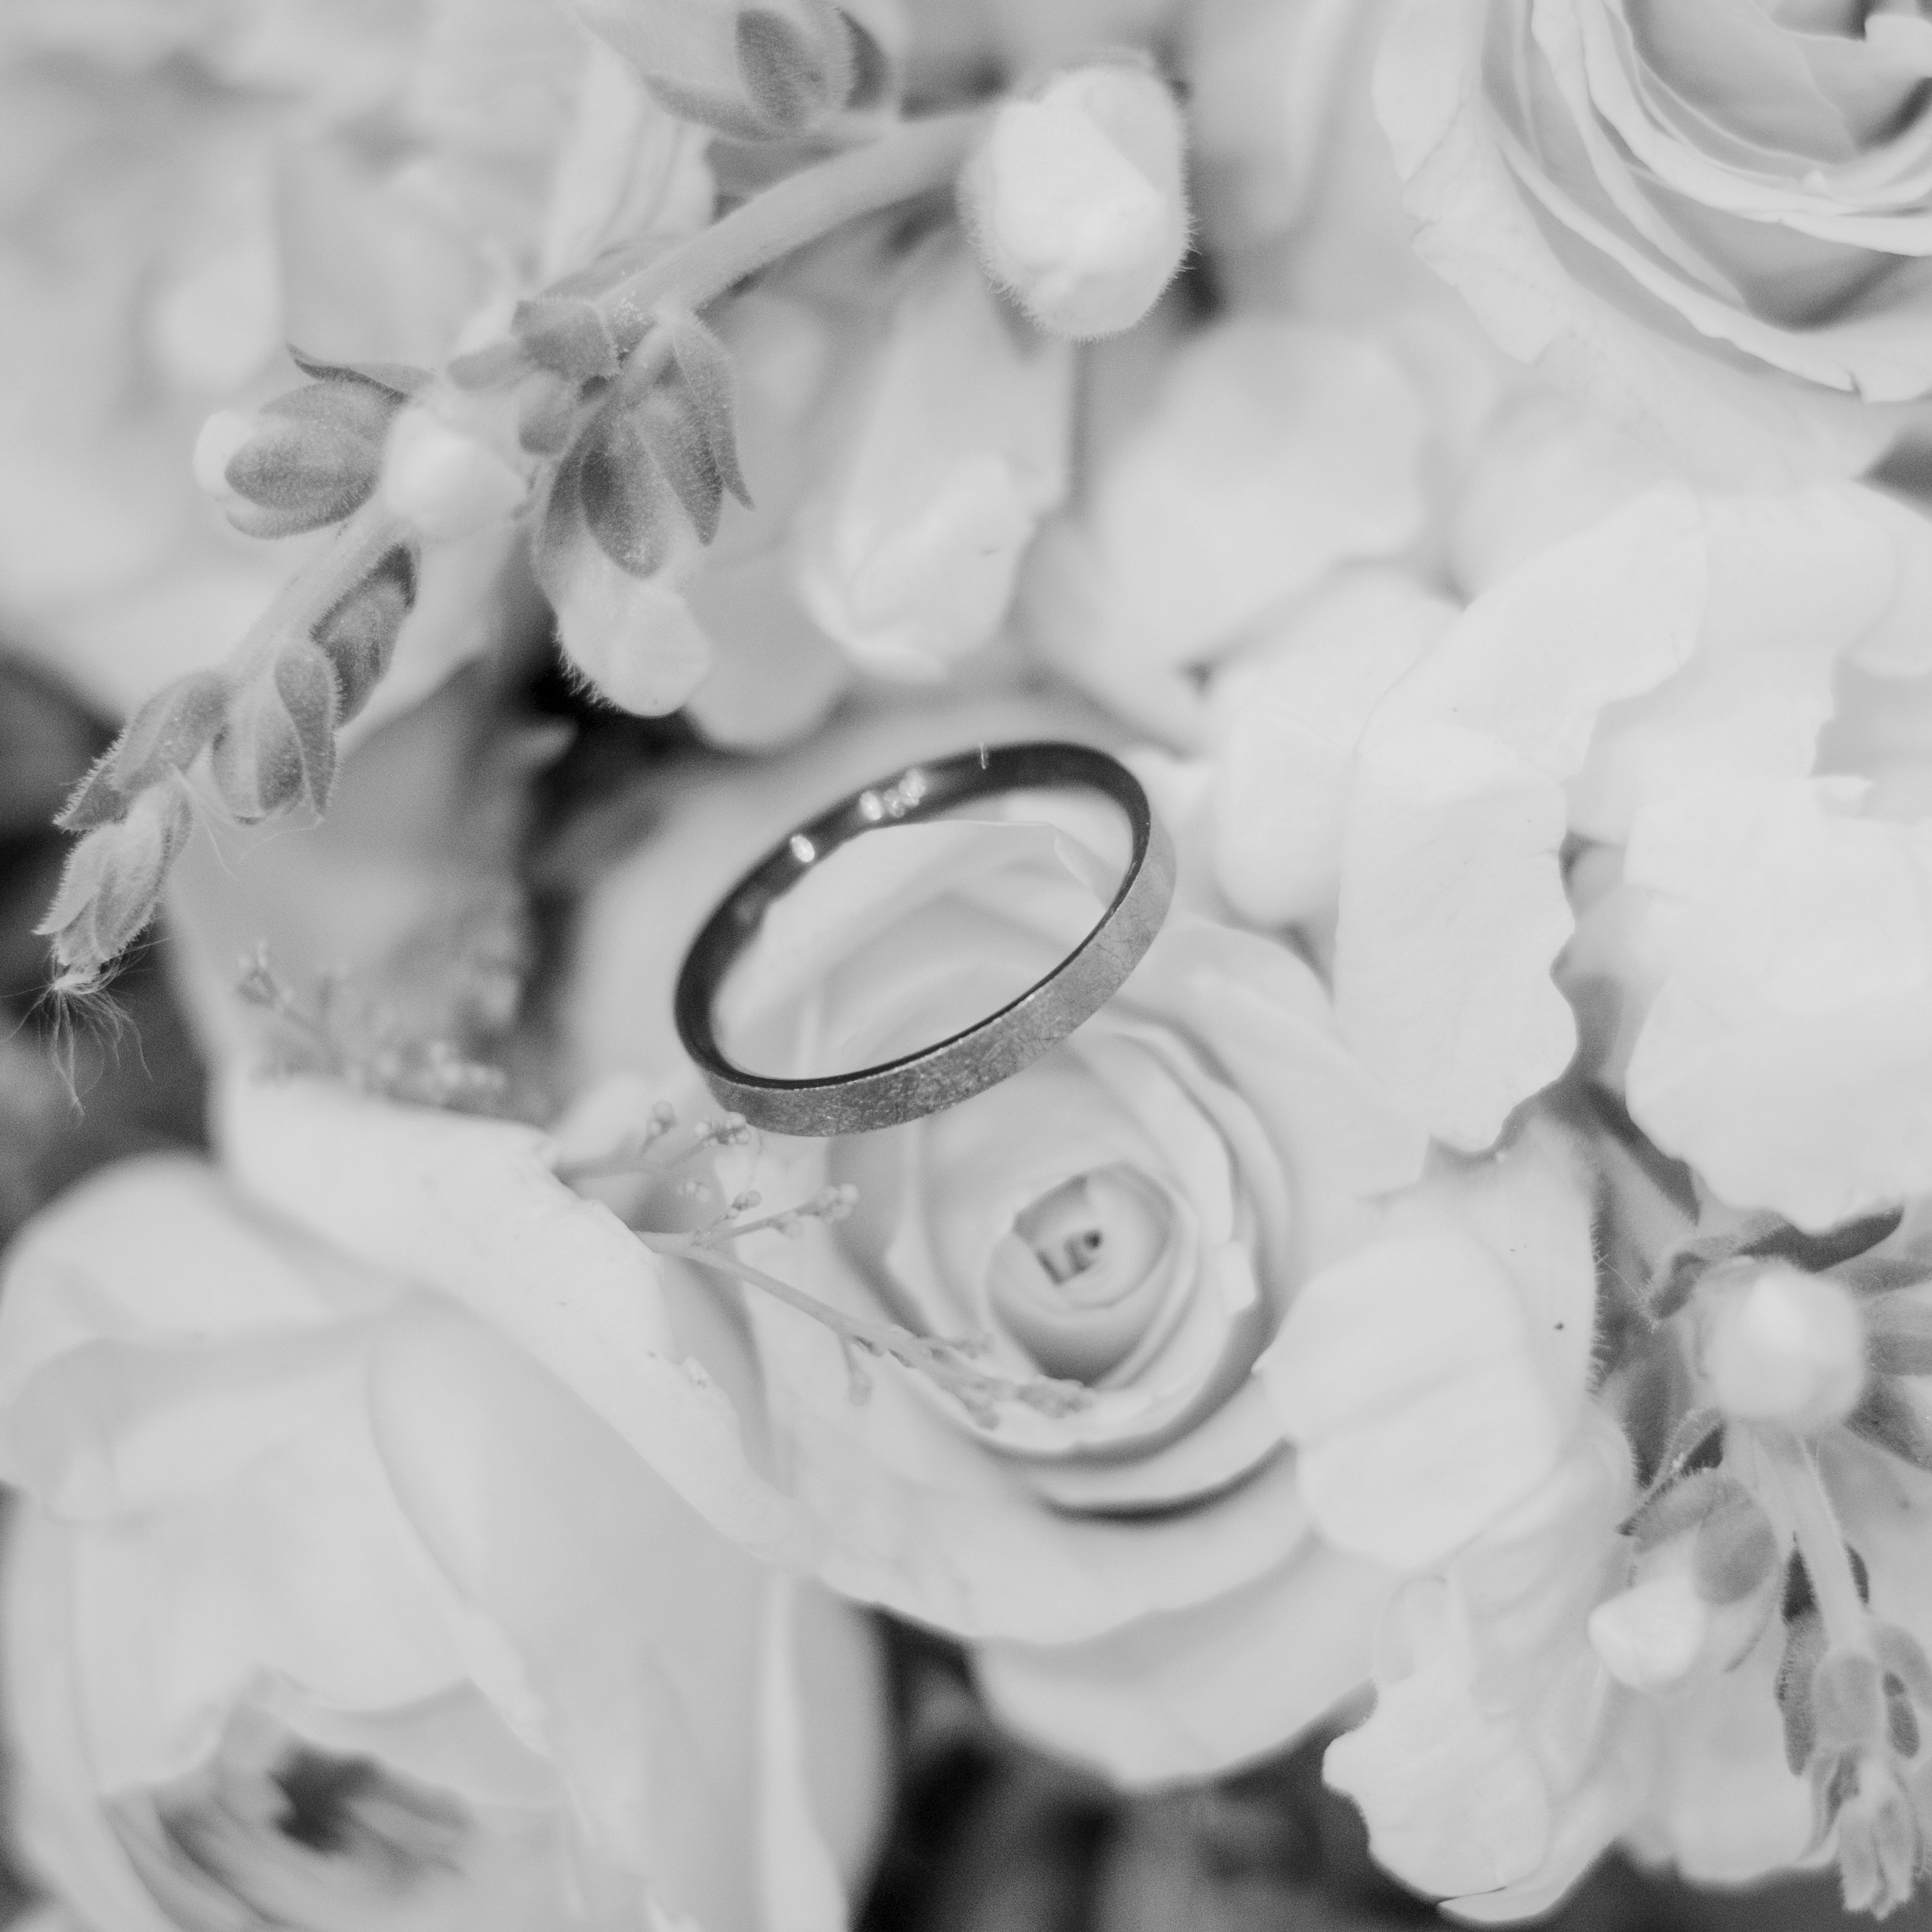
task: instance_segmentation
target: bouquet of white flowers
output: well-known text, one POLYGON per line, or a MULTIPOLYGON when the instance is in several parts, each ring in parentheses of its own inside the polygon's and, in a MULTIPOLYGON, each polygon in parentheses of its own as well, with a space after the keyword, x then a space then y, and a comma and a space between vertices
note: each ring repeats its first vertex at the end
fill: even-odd
POLYGON ((1718 1893, 1834 1868, 1848 1910, 1909 1910, 1932 1862, 1932 7, 1924 0, 24 0, 0 24, 0 882, 5 902, 0 1299, 0 1642, 11 1858, 64 1931, 818 1932, 1537 1920, 1586 1888, 1576 1924, 1778 1924, 1816 1890, 1718 1893), (1384 1876, 1331 1847, 1286 1890, 1231 1882, 1345 1820, 1384 1876), (968 1760, 1010 1794, 947 1834, 968 1760), (170 1136, 133 1040, 174 1084, 170 1136))

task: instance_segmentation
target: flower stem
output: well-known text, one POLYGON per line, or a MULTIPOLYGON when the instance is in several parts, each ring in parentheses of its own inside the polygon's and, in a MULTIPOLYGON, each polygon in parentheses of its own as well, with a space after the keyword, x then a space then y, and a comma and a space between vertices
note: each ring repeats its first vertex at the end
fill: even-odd
POLYGON ((1754 1433, 1783 1493, 1798 1550, 1803 1559, 1831 1649, 1863 1650, 1868 1618, 1852 1570, 1846 1545, 1810 1445, 1781 1432, 1757 1431, 1754 1433))
POLYGON ((619 283, 598 299, 598 305, 620 346, 628 350, 640 338, 655 309, 668 301, 698 310, 760 268, 862 215, 945 187, 958 172, 985 110, 971 110, 909 122, 881 138, 787 176, 619 283))
POLYGON ((411 526, 388 507, 379 488, 337 530, 328 546, 298 568, 248 629, 231 655, 227 668, 232 682, 239 685, 290 635, 306 635, 344 597, 363 582, 391 549, 412 538, 411 526))

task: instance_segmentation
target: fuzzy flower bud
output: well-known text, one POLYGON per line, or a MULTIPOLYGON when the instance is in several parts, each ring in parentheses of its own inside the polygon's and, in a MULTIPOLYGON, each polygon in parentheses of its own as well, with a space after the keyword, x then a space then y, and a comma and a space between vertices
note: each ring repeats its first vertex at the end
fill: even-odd
POLYGON ((338 723, 346 723, 361 710, 387 669, 404 622, 415 603, 418 560, 414 548, 404 544, 387 551, 372 573, 328 611, 315 628, 315 642, 332 670, 340 697, 338 723))
POLYGON ((1911 1900, 1922 1856, 1922 1835, 1913 1803, 1894 1763, 1876 1751, 1859 1751, 1847 1754, 1825 1778, 1820 1808, 1835 1811, 1838 1856, 1846 1910, 1882 1918, 1911 1900))
POLYGON ((382 465, 382 488, 386 503, 430 541, 450 540, 507 518, 519 507, 527 493, 527 480, 483 441, 442 421, 426 408, 412 406, 400 413, 391 430, 382 465))
POLYGON ((188 837, 192 822, 187 794, 178 781, 152 786, 134 800, 123 819, 88 832, 70 854, 55 900, 35 932, 52 939, 54 954, 69 990, 83 991, 97 982, 112 961, 130 944, 154 916, 167 872, 188 837))
POLYGON ((556 616, 559 644, 565 656, 602 697, 620 708, 640 716, 662 716, 681 705, 710 668, 711 646, 683 599, 665 575, 640 577, 615 562, 583 520, 580 512, 574 518, 550 517, 537 554, 538 576, 556 616))
POLYGON ((1861 1316, 1851 1292, 1833 1280, 1780 1264, 1708 1279, 1700 1292, 1701 1360, 1713 1399, 1729 1417, 1742 1420, 1774 1423, 1795 1430, 1814 1430, 1850 1414, 1863 1392, 1866 1370, 1865 1340, 1861 1316))
POLYGON ((340 522, 361 505, 376 485, 388 422, 403 400, 397 392, 352 374, 338 373, 278 398, 252 416, 230 410, 217 412, 203 427, 192 459, 196 479, 237 528, 251 536, 274 538, 340 522))
POLYGON ((233 817, 244 825, 268 818, 304 796, 317 813, 325 809, 334 776, 336 730, 340 722, 340 696, 329 658, 316 642, 290 640, 235 698, 223 729, 214 743, 211 764, 221 796, 233 817))
POLYGON ((987 272, 1049 332, 1081 339, 1108 334, 1130 328, 1146 313, 1178 268, 1189 245, 1180 116, 1166 86, 1146 68, 1122 61, 1093 65, 1056 76, 1031 99, 1013 100, 999 109, 962 174, 961 206, 987 272))

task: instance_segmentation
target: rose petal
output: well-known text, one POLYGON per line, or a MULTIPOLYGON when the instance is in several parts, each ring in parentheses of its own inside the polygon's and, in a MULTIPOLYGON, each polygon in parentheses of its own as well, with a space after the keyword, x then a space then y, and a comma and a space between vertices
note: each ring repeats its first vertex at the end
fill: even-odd
POLYGON ((1225 734, 1216 756, 1212 800, 1216 879, 1244 916, 1259 925, 1280 925, 1322 911, 1337 890, 1344 814, 1356 742, 1378 700, 1449 625, 1454 608, 1405 576, 1365 572, 1343 578, 1299 605, 1258 648, 1232 661, 1211 683, 1210 703, 1225 734))
POLYGON ((73 1647, 74 1532, 30 1504, 20 1510, 8 1527, 0 1641, 4 1643, 14 1832, 33 1870, 61 1894, 81 1926, 124 1928, 124 1932, 176 1932, 132 1868, 98 1802, 99 1786, 82 1726, 73 1647))
POLYGON ((1346 1039, 1364 1064, 1441 1141, 1470 1150, 1490 1145, 1514 1106, 1561 1074, 1576 1045, 1574 1018, 1549 974, 1573 926, 1557 858, 1567 826, 1561 786, 1495 740, 1447 724, 1378 735, 1361 754, 1343 853, 1343 884, 1334 964, 1336 1012, 1346 1039))
MULTIPOLYGON (((1405 202, 1419 224, 1417 250, 1462 295, 1503 348, 1625 429, 1665 444, 1694 471, 1766 483, 1862 472, 1898 430, 1899 415, 1815 387, 1758 379, 1632 320, 1617 301, 1586 286, 1546 240, 1498 146, 1482 67, 1481 29, 1486 8, 1411 0, 1387 34, 1375 80, 1376 106, 1406 185, 1405 202)), ((1676 280, 1668 295, 1697 327, 1748 335, 1752 353, 1777 347, 1788 362, 1799 356, 1798 333, 1754 328, 1740 311, 1676 280)), ((1853 386, 1841 358, 1804 345, 1806 368, 1843 388, 1853 386)), ((1604 264, 1606 280, 1634 272, 1663 281, 1630 244, 1604 264)))
POLYGON ((1560 1142, 1531 1138, 1474 1175, 1435 1183, 1396 1212, 1388 1233, 1307 1282, 1256 1372, 1298 1452, 1300 1492, 1323 1535, 1338 1545, 1402 1568, 1435 1562, 1536 1491, 1556 1467, 1582 1400, 1593 1326, 1594 1273, 1588 1192, 1560 1142))
POLYGON ((1312 1545, 1266 1576, 1196 1610, 1151 1618, 1087 1643, 1046 1649, 1003 1642, 984 1645, 975 1654, 976 1678, 1001 1719, 1022 1736, 1130 1788, 1214 1775, 1284 1744, 1316 1723, 1368 1676, 1371 1631, 1390 1587, 1387 1572, 1322 1545, 1312 1545))
POLYGON ((250 1191, 372 1265, 436 1287, 530 1353, 621 1434, 651 1466, 730 1538, 775 1558, 796 1563, 802 1554, 796 1514, 746 1461, 735 1412, 708 1379, 680 1364, 662 1302, 656 1262, 605 1207, 575 1196, 549 1172, 544 1137, 520 1126, 382 1102, 322 1082, 236 1081, 225 1093, 221 1134, 234 1169, 250 1191))

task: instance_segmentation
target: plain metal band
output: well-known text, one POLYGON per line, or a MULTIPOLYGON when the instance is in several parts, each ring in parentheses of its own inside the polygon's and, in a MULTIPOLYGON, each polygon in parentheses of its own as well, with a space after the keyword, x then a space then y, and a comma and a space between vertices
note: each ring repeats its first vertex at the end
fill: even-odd
POLYGON ((861 790, 798 829, 748 872, 715 910, 686 954, 677 982, 674 1011, 680 1039, 717 1100, 757 1127, 797 1136, 826 1137, 898 1125, 953 1106, 1018 1073, 1096 1013, 1129 977, 1162 926, 1172 898, 1176 868, 1172 844, 1134 775, 1105 752, 1070 742, 1042 742, 979 748, 914 766, 861 790), (871 830, 928 819, 973 798, 1018 790, 1070 787, 1099 790, 1124 808, 1132 832, 1132 855, 1113 902, 1079 944, 1051 972, 1014 1000, 970 1028, 911 1054, 850 1073, 806 1079, 764 1078, 726 1059, 715 1038, 712 1004, 730 968, 757 934, 767 908, 831 851, 871 830))

